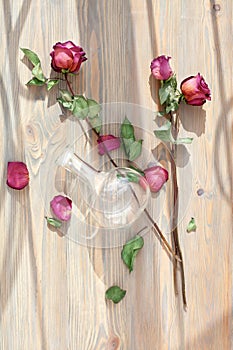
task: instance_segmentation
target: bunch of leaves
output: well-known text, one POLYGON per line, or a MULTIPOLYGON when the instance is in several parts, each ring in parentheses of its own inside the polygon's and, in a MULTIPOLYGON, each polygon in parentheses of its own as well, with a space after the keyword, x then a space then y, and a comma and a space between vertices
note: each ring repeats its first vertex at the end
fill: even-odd
POLYGON ((154 131, 155 136, 159 139, 164 142, 170 142, 174 144, 188 144, 192 143, 193 138, 188 138, 190 137, 185 138, 181 138, 175 139, 172 134, 172 126, 171 122, 167 120, 159 129, 155 130, 154 131))
POLYGON ((33 66, 32 73, 33 77, 27 83, 27 85, 37 86, 41 86, 46 85, 48 91, 52 89, 54 86, 58 84, 59 80, 60 79, 54 79, 46 78, 44 74, 42 69, 40 60, 37 54, 34 52, 26 48, 21 48, 21 49, 25 56, 26 56, 33 66))
POLYGON ((130 121, 129 121, 127 117, 126 116, 121 126, 121 138, 122 140, 125 153, 129 161, 133 161, 134 160, 141 154, 142 148, 142 141, 144 140, 136 140, 134 132, 134 128, 130 121))
MULTIPOLYGON (((88 117, 91 125, 96 131, 98 133, 100 132, 102 123, 101 122, 101 118, 99 114, 100 110, 100 105, 95 101, 91 99, 88 99, 81 95, 72 95, 69 91, 65 90, 60 90, 60 96, 57 100, 61 103, 62 106, 72 112, 72 114, 80 119, 84 119, 88 117)), ((41 61, 36 53, 26 48, 20 48, 33 66, 32 73, 33 77, 28 81, 27 85, 41 86, 46 85, 48 91, 58 84, 59 79, 54 79, 46 78, 43 72, 41 65, 41 61)))
POLYGON ((164 111, 160 112, 159 113, 160 116, 171 112, 175 112, 178 109, 180 101, 181 101, 182 95, 178 89, 177 88, 177 80, 175 75, 172 75, 169 79, 165 81, 161 81, 161 86, 159 90, 159 94, 160 102, 164 107, 164 111))
MULTIPOLYGON (((159 111, 156 116, 160 117, 165 116, 169 114, 170 115, 178 110, 181 101, 183 97, 181 93, 177 88, 177 82, 175 74, 167 80, 161 82, 161 86, 159 90, 159 96, 161 105, 163 105, 164 109, 163 111, 159 111)), ((192 142, 193 138, 183 138, 175 139, 172 134, 172 124, 169 120, 165 120, 167 121, 158 129, 154 131, 155 136, 159 139, 164 142, 169 142, 175 144, 188 144, 192 142)))
POLYGON ((101 120, 100 111, 101 110, 100 106, 95 100, 86 98, 82 95, 74 95, 73 97, 69 91, 65 90, 60 90, 60 96, 57 100, 63 107, 67 109, 76 117, 83 120, 87 118, 88 117, 91 125, 96 131, 98 134, 101 130, 102 122, 101 120))

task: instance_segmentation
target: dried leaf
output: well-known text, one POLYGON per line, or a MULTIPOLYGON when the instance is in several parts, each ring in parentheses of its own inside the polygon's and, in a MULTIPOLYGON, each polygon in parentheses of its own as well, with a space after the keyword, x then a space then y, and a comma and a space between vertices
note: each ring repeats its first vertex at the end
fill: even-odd
POLYGON ((105 293, 106 300, 107 299, 111 300, 115 303, 119 303, 124 297, 126 293, 126 290, 122 290, 119 286, 111 286, 105 293))
POLYGON ((171 131, 171 122, 169 121, 165 121, 167 122, 158 129, 154 131, 155 136, 161 140, 165 142, 170 142, 176 144, 189 144, 192 142, 193 138, 180 138, 176 140, 173 137, 171 131))
POLYGON ((187 230, 188 233, 193 232, 195 232, 197 228, 197 226, 195 222, 195 219, 192 217, 188 225, 186 230, 187 230))
POLYGON ((35 66, 40 63, 40 60, 36 53, 30 50, 25 48, 21 48, 22 51, 32 64, 35 66))
POLYGON ((47 84, 47 90, 50 91, 53 87, 59 83, 59 80, 55 79, 52 79, 48 81, 47 84))
POLYGON ((60 220, 53 218, 45 217, 45 220, 46 218, 48 224, 56 228, 60 228, 62 226, 62 222, 60 220))
POLYGON ((137 254, 138 254, 139 250, 143 247, 144 243, 144 241, 143 237, 139 236, 136 236, 125 244, 123 247, 121 254, 122 259, 126 265, 129 269, 130 272, 133 271, 134 262, 137 254))

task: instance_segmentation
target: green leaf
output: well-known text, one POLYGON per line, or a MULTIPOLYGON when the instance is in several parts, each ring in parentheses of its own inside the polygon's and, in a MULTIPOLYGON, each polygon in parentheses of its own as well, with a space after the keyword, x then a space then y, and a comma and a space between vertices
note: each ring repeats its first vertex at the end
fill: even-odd
POLYGON ((89 109, 88 106, 88 104, 84 96, 80 95, 78 96, 74 96, 72 112, 74 115, 81 119, 85 119, 87 117, 89 109))
MULTIPOLYGON (((172 77, 165 81, 161 83, 161 87, 159 90, 160 103, 163 104, 161 105, 165 104, 165 113, 163 114, 167 114, 172 111, 176 111, 178 108, 180 101, 181 95, 179 91, 177 89, 177 82, 176 77, 174 74, 172 77)), ((159 112, 159 116, 161 116, 161 112, 159 112)))
POLYGON ((32 72, 33 76, 37 78, 39 80, 43 82, 47 81, 46 80, 46 79, 44 75, 42 70, 41 65, 39 62, 32 70, 32 72))
POLYGON ((47 90, 50 91, 53 87, 59 83, 59 80, 55 79, 52 79, 48 81, 47 84, 47 90))
POLYGON ((115 303, 118 303, 123 299, 126 294, 126 290, 122 290, 119 286, 111 286, 105 293, 106 300, 107 299, 111 300, 115 303))
POLYGON ((39 80, 36 78, 32 78, 32 79, 28 81, 26 85, 37 86, 43 86, 45 83, 44 82, 39 80))
POLYGON ((25 48, 21 48, 22 51, 32 64, 35 66, 40 63, 40 60, 36 53, 30 50, 25 48))
POLYGON ((131 145, 135 142, 134 138, 129 139, 123 138, 122 140, 125 152, 128 158, 129 158, 130 148, 131 145))
POLYGON ((102 126, 102 121, 100 116, 98 115, 95 116, 95 117, 89 120, 91 125, 93 129, 95 129, 97 133, 100 133, 102 126))
POLYGON ((129 269, 130 272, 133 271, 134 262, 137 254, 138 254, 139 250, 143 247, 144 243, 144 239, 140 236, 135 236, 135 237, 126 243, 123 247, 121 254, 122 259, 126 265, 129 269))
POLYGON ((132 161, 136 159, 141 153, 142 145, 142 140, 135 141, 135 137, 134 132, 134 128, 130 121, 129 121, 126 116, 121 126, 121 137, 122 139, 125 152, 129 160, 132 161))
POLYGON ((169 83, 171 87, 175 90, 177 89, 177 82, 176 75, 174 74, 168 79, 167 79, 165 83, 169 83))
POLYGON ((172 90, 172 88, 169 84, 165 83, 159 90, 159 96, 161 105, 163 105, 167 99, 169 95, 172 90))
POLYGON ((60 71, 64 74, 65 74, 69 73, 69 69, 64 69, 64 68, 60 71))
POLYGON ((134 128, 131 123, 127 118, 126 116, 122 124, 121 125, 121 137, 124 139, 131 139, 135 140, 134 133, 134 128))
POLYGON ((129 172, 128 172, 126 176, 126 177, 124 176, 126 175, 117 174, 117 178, 122 179, 124 178, 124 179, 127 178, 128 181, 131 182, 138 183, 139 181, 139 177, 140 179, 139 175, 136 174, 132 172, 133 173, 129 172))
POLYGON ((139 177, 140 179, 139 175, 133 174, 135 173, 128 172, 127 174, 127 178, 129 182, 130 182, 138 183, 139 181, 139 177))
POLYGON ((60 89, 59 91, 61 100, 64 101, 69 102, 73 102, 73 97, 69 91, 60 89))
POLYGON ((61 98, 57 98, 57 101, 62 104, 63 107, 69 110, 72 110, 73 106, 73 102, 69 102, 65 101, 61 98))
POLYGON ((60 228, 62 226, 62 222, 60 220, 53 218, 45 217, 45 220, 46 218, 48 224, 56 228, 60 228))
POLYGON ((166 113, 163 111, 158 111, 156 114, 157 117, 163 117, 166 113))
POLYGON ((141 153, 142 149, 142 140, 138 140, 140 141, 135 141, 130 145, 129 152, 129 160, 132 161, 136 159, 141 153))
POLYGON ((161 140, 165 142, 171 142, 175 144, 189 144, 192 142, 193 138, 180 138, 176 140, 173 137, 171 131, 171 123, 172 122, 168 121, 166 123, 157 130, 154 131, 155 136, 161 140))
POLYGON ((192 143, 193 139, 194 138, 190 138, 189 137, 185 138, 180 138, 173 142, 173 143, 178 144, 188 144, 192 143))
POLYGON ((187 229, 188 234, 189 233, 193 231, 195 232, 197 228, 197 226, 195 222, 195 219, 192 217, 188 225, 186 231, 187 229))
POLYGON ((94 100, 92 99, 87 99, 87 103, 88 105, 89 111, 88 115, 90 119, 94 118, 98 113, 99 115, 99 113, 101 109, 100 105, 94 100))
POLYGON ((174 98, 166 107, 166 114, 167 114, 171 111, 175 112, 178 108, 179 106, 179 102, 174 98))

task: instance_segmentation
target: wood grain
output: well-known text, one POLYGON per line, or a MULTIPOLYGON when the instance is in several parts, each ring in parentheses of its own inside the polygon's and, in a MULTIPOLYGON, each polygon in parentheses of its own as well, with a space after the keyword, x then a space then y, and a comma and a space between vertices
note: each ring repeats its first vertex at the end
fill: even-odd
MULTIPOLYGON (((232 1, 186 0, 69 0, 65 1, 21 0, 3 0, 1 4, 1 29, 0 33, 2 49, 0 70, 1 88, 1 131, 0 151, 2 159, 1 176, 1 206, 0 215, 2 236, 0 250, 0 348, 12 350, 30 349, 93 350, 107 349, 136 350, 208 350, 231 349, 232 273, 232 105, 232 1), (193 186, 191 195, 184 190, 180 192, 180 202, 185 210, 180 213, 179 228, 181 248, 183 253, 187 288, 188 311, 184 313, 180 296, 174 296, 171 261, 151 231, 145 237, 145 246, 138 256, 134 272, 130 276, 120 257, 121 248, 107 249, 96 249, 79 245, 48 229, 44 219, 47 210, 42 199, 46 192, 46 183, 41 185, 40 169, 53 133, 66 121, 59 117, 62 113, 56 102, 57 89, 48 95, 44 88, 28 88, 24 85, 32 76, 19 48, 26 47, 36 51, 41 59, 44 71, 50 75, 50 61, 49 54, 54 43, 70 39, 85 48, 88 58, 77 79, 73 79, 73 89, 102 102, 126 102, 140 105, 152 111, 157 111, 157 84, 150 76, 149 62, 158 54, 172 55, 172 65, 179 81, 200 71, 211 87, 212 101, 200 109, 182 105, 180 112, 182 126, 180 136, 188 135, 195 138, 192 145, 178 149, 181 166, 177 169, 180 189, 187 183, 186 163, 182 160, 188 158, 193 178, 193 186), (30 172, 30 186, 22 191, 16 191, 5 186, 7 162, 13 160, 26 161, 30 172), (128 290, 125 299, 116 306, 104 300, 105 290, 114 283, 128 290), (186 228, 191 216, 195 217, 198 228, 196 233, 186 234, 186 228), (199 188, 205 190, 202 196, 196 195, 199 188)), ((144 118, 143 122, 145 129, 152 130, 156 127, 152 118, 144 118)), ((71 137, 77 137, 71 126, 67 133, 71 137)), ((170 240, 169 231, 165 236, 170 240)))

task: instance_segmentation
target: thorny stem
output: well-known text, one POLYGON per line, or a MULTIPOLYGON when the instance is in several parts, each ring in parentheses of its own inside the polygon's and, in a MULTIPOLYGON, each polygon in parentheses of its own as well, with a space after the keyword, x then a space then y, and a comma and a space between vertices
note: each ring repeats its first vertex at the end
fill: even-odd
MULTIPOLYGON (((171 254, 175 259, 175 261, 180 261, 182 258, 175 252, 174 251, 164 236, 156 223, 150 215, 148 211, 145 209, 144 211, 149 219, 153 224, 153 228, 158 234, 162 241, 164 245, 171 254)), ((113 165, 114 167, 118 167, 118 166, 112 158, 107 149, 103 141, 103 147, 104 145, 106 155, 108 156, 109 160, 113 165)), ((72 95, 74 96, 75 94, 73 90, 69 81, 68 80, 67 73, 65 73, 65 79, 68 87, 72 95)), ((101 136, 100 135, 92 126, 88 117, 85 119, 90 128, 91 128, 97 137, 101 136)))
MULTIPOLYGON (((173 226, 172 235, 173 247, 177 256, 180 258, 180 261, 174 259, 173 267, 174 285, 175 293, 178 294, 177 274, 179 270, 178 269, 178 262, 180 265, 182 294, 183 304, 184 308, 187 309, 186 291, 185 284, 185 280, 184 267, 182 253, 180 248, 178 230, 178 207, 179 193, 177 179, 177 170, 176 165, 174 159, 176 158, 177 148, 177 144, 172 144, 171 149, 172 156, 171 163, 172 176, 173 186, 173 209, 172 228, 173 226)), ((179 131, 179 127, 178 123, 179 121, 178 114, 174 114, 170 111, 170 119, 172 126, 174 137, 176 139, 179 131)))
POLYGON ((65 81, 67 80, 62 78, 56 77, 51 77, 53 78, 48 78, 45 80, 49 81, 47 80, 55 80, 53 79, 58 80, 65 81))
POLYGON ((178 255, 176 254, 167 241, 162 232, 155 221, 153 219, 147 210, 148 209, 144 209, 145 212, 147 216, 152 223, 153 224, 153 228, 159 235, 164 245, 177 261, 181 261, 178 255))
POLYGON ((73 97, 75 94, 68 79, 68 74, 67 73, 63 74, 65 75, 65 79, 68 87, 73 97))
MULTIPOLYGON (((106 147, 103 141, 103 147, 104 145, 105 152, 107 155, 110 161, 113 165, 114 167, 118 167, 114 160, 113 160, 106 147)), ((88 125, 93 131, 98 138, 100 135, 92 126, 89 119, 88 118, 88 117, 85 119, 88 125)))
MULTIPOLYGON (((149 213, 146 209, 144 210, 147 216, 152 223, 153 225, 153 229, 157 232, 163 243, 163 244, 176 260, 180 261, 180 259, 179 257, 174 251, 162 233, 158 226, 149 213)), ((103 145, 105 149, 105 153, 106 153, 110 161, 114 166, 114 167, 118 167, 114 160, 112 158, 107 149, 103 141, 103 145)), ((86 118, 86 121, 97 137, 99 137, 99 133, 93 128, 92 127, 90 122, 88 118, 86 118)))

